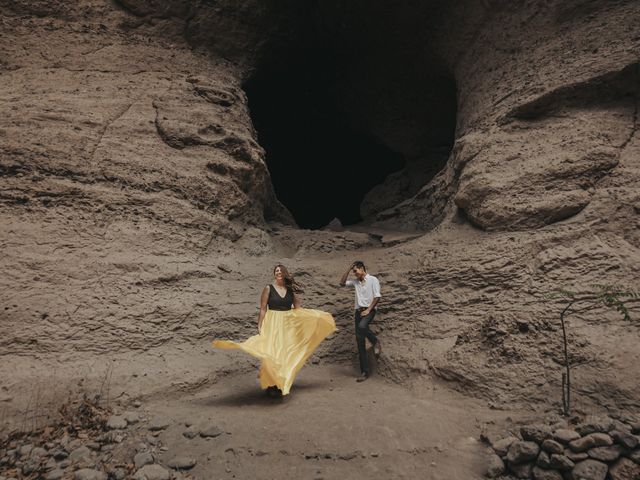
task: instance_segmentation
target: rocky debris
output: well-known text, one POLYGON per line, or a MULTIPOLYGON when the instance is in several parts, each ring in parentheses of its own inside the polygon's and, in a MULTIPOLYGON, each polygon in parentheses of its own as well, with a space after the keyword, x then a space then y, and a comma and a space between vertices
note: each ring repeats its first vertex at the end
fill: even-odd
MULTIPOLYGON (((562 427, 555 430, 539 425, 524 426, 520 428, 521 440, 510 436, 489 442, 490 437, 484 434, 483 439, 491 444, 493 452, 488 460, 489 465, 498 465, 495 455, 505 463, 510 473, 518 478, 540 480, 604 480, 607 475, 613 480, 626 480, 636 474, 635 469, 640 467, 640 448, 637 437, 630 433, 633 429, 631 421, 627 423, 606 417, 593 417, 587 422, 581 422, 580 428, 584 435, 560 422, 553 422, 562 427)), ((494 479, 500 469, 496 468, 487 469, 486 476, 494 479)))
POLYGON ((192 457, 182 456, 178 456, 172 458, 166 462, 167 466, 175 470, 185 470, 193 468, 197 463, 196 459, 192 457))
POLYGON ((147 465, 136 471, 133 477, 134 480, 170 480, 171 474, 168 470, 161 466, 156 464, 151 465, 147 465))

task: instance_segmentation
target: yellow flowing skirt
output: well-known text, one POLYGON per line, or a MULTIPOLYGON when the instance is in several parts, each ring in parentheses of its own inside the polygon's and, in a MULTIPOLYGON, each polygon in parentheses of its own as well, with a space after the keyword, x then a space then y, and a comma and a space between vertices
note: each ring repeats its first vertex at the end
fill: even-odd
POLYGON ((258 335, 253 336, 241 343, 224 340, 216 340, 212 342, 214 347, 225 349, 240 349, 261 360, 260 377, 261 388, 265 389, 270 386, 276 386, 281 389, 283 396, 288 394, 296 375, 308 358, 325 338, 336 330, 335 322, 331 314, 317 310, 299 308, 286 311, 268 310, 263 320, 261 331, 258 335))

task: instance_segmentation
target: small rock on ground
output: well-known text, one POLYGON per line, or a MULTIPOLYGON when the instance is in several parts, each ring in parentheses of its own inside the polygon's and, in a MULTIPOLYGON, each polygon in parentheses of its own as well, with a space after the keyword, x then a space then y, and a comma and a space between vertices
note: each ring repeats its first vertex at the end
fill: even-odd
POLYGON ((106 473, 91 469, 82 469, 75 472, 74 477, 75 480, 107 480, 107 475, 106 473))
POLYGON ((166 417, 154 417, 149 423, 148 429, 152 431, 156 431, 166 429, 171 423, 170 419, 166 417))
POLYGON ((195 458, 183 456, 178 456, 171 459, 167 462, 167 466, 173 469, 178 470, 183 470, 193 468, 197 463, 195 458))
POLYGON ((135 480, 170 480, 171 476, 170 472, 166 469, 159 465, 155 464, 153 465, 147 465, 138 470, 135 474, 133 478, 135 480))
POLYGON ((113 415, 108 418, 106 423, 106 427, 111 430, 125 429, 128 424, 126 419, 123 416, 113 415))

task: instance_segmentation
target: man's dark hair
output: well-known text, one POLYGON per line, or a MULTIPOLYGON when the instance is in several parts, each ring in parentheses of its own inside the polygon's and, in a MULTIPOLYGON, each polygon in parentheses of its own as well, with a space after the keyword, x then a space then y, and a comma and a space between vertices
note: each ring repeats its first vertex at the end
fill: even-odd
POLYGON ((361 261, 355 261, 354 263, 354 267, 361 268, 366 271, 366 269, 365 264, 361 261))

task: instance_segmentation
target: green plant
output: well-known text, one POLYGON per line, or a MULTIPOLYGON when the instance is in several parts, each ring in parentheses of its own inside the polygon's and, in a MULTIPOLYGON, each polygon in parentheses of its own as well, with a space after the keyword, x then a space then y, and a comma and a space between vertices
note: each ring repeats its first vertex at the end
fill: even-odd
POLYGON ((630 289, 611 285, 594 284, 591 291, 579 294, 573 291, 562 289, 558 289, 544 296, 548 299, 562 299, 565 303, 564 307, 560 314, 560 320, 563 337, 564 363, 565 371, 562 375, 562 403, 564 415, 569 415, 571 398, 571 367, 569 359, 567 333, 565 320, 569 315, 583 312, 601 305, 612 308, 621 313, 625 321, 631 320, 628 309, 624 302, 625 300, 636 299, 640 297, 638 293, 630 289), (574 308, 580 304, 581 308, 574 308))

